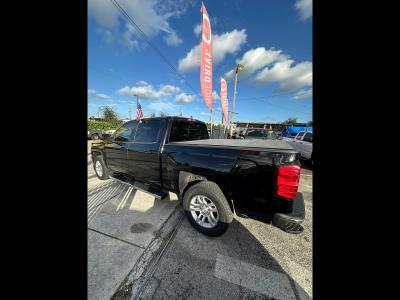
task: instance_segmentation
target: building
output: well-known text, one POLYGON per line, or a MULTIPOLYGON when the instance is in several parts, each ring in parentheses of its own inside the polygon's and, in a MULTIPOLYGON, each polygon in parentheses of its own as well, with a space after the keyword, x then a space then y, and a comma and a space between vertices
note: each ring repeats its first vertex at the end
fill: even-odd
MULTIPOLYGON (((234 122, 236 128, 258 128, 271 129, 278 132, 282 131, 288 125, 284 124, 281 122, 255 122, 237 121, 239 122, 234 122)), ((307 126, 307 123, 295 123, 294 126, 300 126, 304 127, 307 126)))

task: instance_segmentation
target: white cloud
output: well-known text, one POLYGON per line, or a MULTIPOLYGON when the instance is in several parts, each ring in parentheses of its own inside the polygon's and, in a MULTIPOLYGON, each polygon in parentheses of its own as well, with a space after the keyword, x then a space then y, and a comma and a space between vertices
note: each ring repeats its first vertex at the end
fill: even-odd
POLYGON ((168 111, 172 111, 176 109, 176 105, 173 104, 169 102, 159 101, 155 101, 157 102, 153 102, 148 105, 148 108, 154 110, 158 112, 164 111, 162 112, 168 111))
POLYGON ((167 95, 179 92, 180 90, 180 88, 172 85, 165 85, 161 87, 160 92, 161 94, 166 95, 167 95))
POLYGON ((183 41, 179 37, 175 31, 171 30, 169 35, 166 37, 164 37, 164 39, 168 45, 173 46, 177 46, 181 44, 182 44, 183 41))
POLYGON ((185 93, 181 93, 178 95, 176 95, 175 100, 175 102, 182 103, 189 103, 193 101, 195 99, 196 95, 189 95, 185 93))
MULTIPOLYGON (((235 29, 235 30, 218 35, 219 34, 212 35, 213 62, 213 63, 217 64, 222 61, 223 61, 226 55, 235 53, 240 50, 240 47, 246 42, 247 36, 245 29, 239 30, 235 29)), ((200 49, 201 51, 200 44, 195 46, 187 53, 186 57, 179 59, 178 66, 178 70, 181 72, 185 72, 193 70, 199 67, 200 63, 200 49)))
POLYGON ((212 95, 212 99, 215 100, 220 100, 220 97, 216 91, 213 91, 212 95))
POLYGON ((295 4, 295 7, 298 12, 300 15, 300 19, 303 21, 307 19, 312 17, 312 0, 297 0, 295 4))
POLYGON ((161 85, 159 90, 154 89, 153 86, 144 81, 139 81, 136 86, 130 87, 126 86, 118 90, 117 93, 124 96, 131 96, 138 95, 142 99, 161 99, 162 97, 166 97, 171 95, 180 91, 180 88, 175 86, 169 85, 161 85))
POLYGON ((94 97, 102 100, 111 100, 111 97, 105 94, 104 94, 97 93, 93 95, 94 97))
POLYGON ((94 16, 96 20, 101 26, 109 28, 114 28, 117 26, 118 22, 118 18, 119 12, 109 0, 88 0, 88 11, 89 15, 94 16))
POLYGON ((199 36, 202 31, 202 27, 200 23, 198 24, 196 24, 194 28, 194 32, 196 36, 199 36))
POLYGON ((205 116, 210 116, 210 112, 201 112, 200 115, 205 116))
POLYGON ((293 99, 300 99, 312 97, 312 89, 307 90, 301 89, 303 90, 298 91, 294 97, 291 98, 293 99))
POLYGON ((136 49, 140 48, 139 47, 138 41, 135 38, 135 34, 136 36, 135 30, 131 24, 126 23, 126 31, 123 32, 121 38, 121 44, 131 50, 136 49))
MULTIPOLYGON (((267 49, 263 47, 260 47, 248 50, 241 58, 235 61, 245 66, 240 76, 247 77, 255 74, 254 78, 251 79, 252 82, 260 84, 269 84, 275 82, 279 83, 279 92, 285 92, 294 91, 303 87, 312 86, 312 62, 306 61, 296 64, 289 56, 282 53, 282 50, 277 50, 273 48, 267 49)), ((225 79, 230 80, 234 77, 235 72, 234 68, 224 74, 225 79)))
POLYGON ((289 59, 288 60, 276 62, 271 68, 266 67, 255 76, 254 82, 262 84, 267 84, 273 82, 278 82, 280 87, 278 91, 281 92, 288 92, 308 86, 312 86, 312 63, 307 61, 299 63, 295 65, 293 60, 289 59))
MULTIPOLYGON (((241 59, 236 60, 236 63, 241 63, 244 67, 243 71, 240 74, 245 77, 250 75, 254 72, 278 60, 283 60, 288 58, 282 54, 282 50, 276 50, 273 48, 267 50, 267 49, 263 47, 259 47, 247 51, 242 57, 241 59)), ((235 72, 235 68, 225 73, 225 79, 229 80, 233 79, 235 72)))
POLYGON ((112 100, 111 97, 105 94, 99 93, 97 93, 97 91, 93 89, 88 89, 88 96, 91 97, 97 98, 103 100, 112 100))
MULTIPOLYGON (((118 0, 120 6, 124 8, 128 15, 132 17, 142 30, 150 39, 165 31, 167 35, 166 41, 168 45, 174 45, 179 44, 181 40, 169 25, 169 18, 177 18, 184 14, 188 8, 192 4, 185 1, 172 1, 150 0, 146 1, 138 0, 118 0)), ((137 35, 136 30, 132 30, 131 26, 112 3, 108 0, 88 0, 88 12, 90 16, 94 17, 97 23, 104 28, 111 29, 121 35, 120 42, 130 49, 138 48, 138 41, 133 37, 137 35), (119 32, 119 22, 125 24, 123 32, 119 32)))
POLYGON ((127 86, 126 86, 122 88, 117 91, 118 94, 125 96, 130 96, 131 94, 130 90, 132 90, 127 86))

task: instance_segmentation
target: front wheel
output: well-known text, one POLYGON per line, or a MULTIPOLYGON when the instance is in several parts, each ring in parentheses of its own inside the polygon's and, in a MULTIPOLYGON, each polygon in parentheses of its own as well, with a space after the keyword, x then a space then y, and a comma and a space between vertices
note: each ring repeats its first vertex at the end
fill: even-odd
POLYGON ((101 156, 96 156, 93 162, 94 170, 97 176, 100 180, 105 180, 109 179, 109 176, 107 168, 101 156))
POLYGON ((189 188, 184 195, 183 200, 183 207, 191 225, 197 230, 202 233, 209 236, 218 236, 224 233, 233 219, 233 214, 225 197, 218 185, 213 182, 207 181, 202 181, 189 188))
POLYGON ((91 137, 92 140, 98 140, 99 139, 99 135, 95 133, 95 135, 94 133, 91 137))

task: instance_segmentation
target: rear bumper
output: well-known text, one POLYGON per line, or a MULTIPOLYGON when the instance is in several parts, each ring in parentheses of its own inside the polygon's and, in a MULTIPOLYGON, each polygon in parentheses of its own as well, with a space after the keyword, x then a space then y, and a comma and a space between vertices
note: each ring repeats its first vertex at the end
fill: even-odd
POLYGON ((301 233, 304 229, 301 224, 305 218, 305 212, 304 199, 302 193, 297 193, 296 197, 293 201, 293 209, 291 213, 276 213, 273 215, 272 224, 281 229, 289 233, 301 233))

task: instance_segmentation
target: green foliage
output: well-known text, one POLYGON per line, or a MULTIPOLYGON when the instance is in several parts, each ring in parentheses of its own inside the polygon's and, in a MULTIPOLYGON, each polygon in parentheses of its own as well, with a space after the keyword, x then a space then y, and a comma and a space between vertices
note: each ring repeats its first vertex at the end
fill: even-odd
POLYGON ((114 123, 119 121, 119 117, 118 115, 111 107, 107 106, 103 106, 99 108, 99 110, 102 114, 104 120, 108 122, 114 123))
POLYGON ((88 120, 88 130, 102 130, 104 131, 109 130, 113 130, 117 129, 121 126, 123 122, 118 120, 116 121, 111 122, 103 120, 104 121, 94 120, 88 120))
POLYGON ((286 120, 282 123, 284 124, 289 125, 295 125, 293 124, 297 123, 297 118, 290 118, 286 120))

